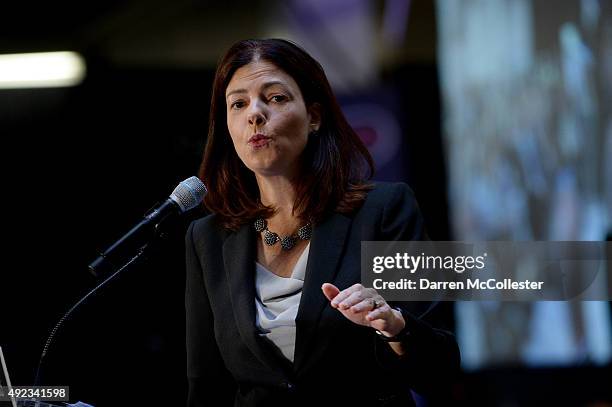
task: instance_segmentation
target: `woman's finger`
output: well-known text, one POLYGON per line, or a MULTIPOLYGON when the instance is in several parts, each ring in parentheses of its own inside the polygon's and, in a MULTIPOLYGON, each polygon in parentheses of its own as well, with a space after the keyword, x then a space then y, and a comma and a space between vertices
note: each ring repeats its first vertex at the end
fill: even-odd
POLYGON ((392 311, 391 307, 387 304, 385 303, 384 305, 371 311, 366 315, 366 319, 370 321, 373 321, 377 319, 383 319, 388 320, 391 316, 392 318, 392 311))
POLYGON ((366 311, 370 311, 374 309, 376 305, 375 300, 372 298, 367 298, 352 306, 351 307, 351 311, 358 313, 366 311))
POLYGON ((385 303, 381 296, 371 297, 363 299, 362 301, 352 306, 351 308, 354 312, 358 312, 371 311, 384 305, 385 303))
POLYGON ((354 305, 359 303, 364 300, 364 294, 362 290, 358 290, 360 291, 355 291, 352 293, 345 299, 339 303, 339 308, 343 310, 346 310, 350 308, 354 305))
POLYGON ((321 288, 324 294, 329 301, 331 301, 339 294, 340 290, 334 285, 330 283, 324 283, 321 288))
POLYGON ((344 290, 340 291, 338 295, 332 300, 331 305, 336 308, 338 308, 338 305, 347 298, 354 292, 361 289, 362 288, 361 284, 356 284, 344 290))

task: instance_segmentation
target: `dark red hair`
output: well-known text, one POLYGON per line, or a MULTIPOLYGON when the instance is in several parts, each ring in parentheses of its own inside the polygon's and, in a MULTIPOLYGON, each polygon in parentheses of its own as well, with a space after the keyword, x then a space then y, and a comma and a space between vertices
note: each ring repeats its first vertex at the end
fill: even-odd
POLYGON ((257 59, 272 63, 293 78, 300 88, 306 108, 318 103, 321 113, 321 124, 316 136, 311 135, 302 156, 301 178, 296 186, 297 197, 292 211, 303 221, 312 220, 316 223, 332 212, 349 213, 360 207, 372 186, 368 181, 374 173, 374 163, 368 150, 346 120, 334 95, 321 65, 300 47, 290 41, 279 39, 245 40, 235 43, 222 58, 217 68, 214 80, 209 120, 208 137, 198 177, 206 184, 209 191, 204 200, 205 207, 218 215, 222 225, 227 229, 236 230, 242 225, 259 217, 268 218, 274 213, 275 208, 267 207, 260 202, 259 191, 253 172, 244 165, 235 151, 226 123, 225 91, 236 70, 257 59))

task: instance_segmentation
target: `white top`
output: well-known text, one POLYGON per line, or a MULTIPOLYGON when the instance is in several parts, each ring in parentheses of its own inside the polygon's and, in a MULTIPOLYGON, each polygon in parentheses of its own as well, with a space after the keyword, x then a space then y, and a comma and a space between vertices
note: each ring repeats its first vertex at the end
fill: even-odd
POLYGON ((309 242, 296 264, 290 277, 284 278, 273 273, 256 261, 256 279, 255 283, 256 295, 255 301, 256 305, 256 324, 260 331, 260 335, 265 336, 273 342, 281 351, 285 357, 293 362, 294 358, 296 331, 295 321, 301 297, 310 244, 309 242))

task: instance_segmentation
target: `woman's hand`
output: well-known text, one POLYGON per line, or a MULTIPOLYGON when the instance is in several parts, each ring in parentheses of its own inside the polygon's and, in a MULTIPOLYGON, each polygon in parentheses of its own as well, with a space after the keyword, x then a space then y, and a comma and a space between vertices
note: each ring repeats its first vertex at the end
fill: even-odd
POLYGON ((378 330, 386 336, 395 336, 405 327, 405 321, 401 312, 390 307, 383 298, 379 295, 375 289, 365 287, 360 284, 356 284, 346 289, 341 291, 335 286, 329 283, 322 284, 322 291, 329 301, 331 306, 339 310, 346 318, 355 323, 361 325, 371 327, 378 330))

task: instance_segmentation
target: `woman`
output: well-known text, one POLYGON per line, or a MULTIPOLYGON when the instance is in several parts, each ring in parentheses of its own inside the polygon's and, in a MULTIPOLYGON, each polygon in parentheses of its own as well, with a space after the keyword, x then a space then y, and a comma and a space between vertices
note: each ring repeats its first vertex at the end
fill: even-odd
POLYGON ((244 40, 233 45, 220 62, 214 79, 207 144, 199 176, 210 189, 204 203, 213 214, 192 223, 186 235, 187 265, 186 308, 189 406, 363 405, 374 406, 413 405, 410 389, 425 393, 438 390, 458 367, 459 353, 452 334, 434 329, 411 313, 404 304, 395 309, 373 290, 360 285, 360 244, 362 240, 418 240, 425 237, 422 219, 410 189, 404 184, 369 184, 374 165, 368 152, 343 115, 320 65, 302 49, 285 40, 244 40))

